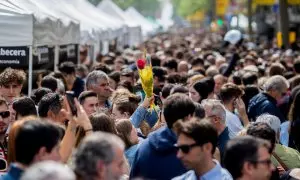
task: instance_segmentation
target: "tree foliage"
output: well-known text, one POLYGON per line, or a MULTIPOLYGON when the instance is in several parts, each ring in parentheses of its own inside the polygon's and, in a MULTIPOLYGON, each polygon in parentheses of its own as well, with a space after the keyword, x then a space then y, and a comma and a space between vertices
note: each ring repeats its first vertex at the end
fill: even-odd
POLYGON ((175 7, 177 13, 182 16, 185 17, 194 13, 199 10, 208 10, 210 8, 212 0, 172 0, 175 7))
MULTIPOLYGON (((133 6, 134 7, 141 13, 146 16, 155 16, 157 13, 159 9, 160 4, 158 0, 113 0, 118 6, 124 10, 125 10, 129 7, 133 6)), ((100 0, 89 0, 92 4, 97 5, 102 1, 100 0)))

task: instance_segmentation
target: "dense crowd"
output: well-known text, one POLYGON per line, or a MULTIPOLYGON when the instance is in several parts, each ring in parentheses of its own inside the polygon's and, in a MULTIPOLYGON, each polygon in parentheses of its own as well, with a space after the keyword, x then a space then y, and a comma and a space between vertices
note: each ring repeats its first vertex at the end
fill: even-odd
POLYGON ((86 47, 81 48, 79 65, 69 62, 64 62, 59 65, 59 71, 47 73, 40 71, 33 83, 34 90, 29 97, 24 90, 27 75, 21 70, 6 68, 0 75, 0 160, 1 180, 91 180, 148 179, 166 180, 170 179, 181 180, 229 180, 233 179, 248 180, 289 180, 300 179, 300 133, 300 82, 300 53, 295 49, 284 50, 277 47, 274 43, 262 40, 254 42, 244 38, 234 44, 224 41, 221 33, 210 33, 189 30, 174 34, 170 33, 158 35, 135 48, 126 47, 122 52, 111 49, 107 55, 98 55, 95 60, 89 59, 86 47), (135 61, 145 48, 150 56, 153 69, 153 97, 147 97, 143 91, 135 61), (155 107, 149 108, 154 101, 155 107))

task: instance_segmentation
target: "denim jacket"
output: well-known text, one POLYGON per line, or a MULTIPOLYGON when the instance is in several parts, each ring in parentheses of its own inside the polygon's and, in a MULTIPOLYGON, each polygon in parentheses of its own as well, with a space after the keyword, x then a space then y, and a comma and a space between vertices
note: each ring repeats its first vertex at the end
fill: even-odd
POLYGON ((135 111, 130 118, 131 123, 132 123, 135 128, 139 128, 140 124, 143 120, 147 120, 145 121, 151 126, 149 127, 153 127, 156 123, 158 119, 158 114, 156 113, 160 111, 158 110, 152 110, 151 112, 144 108, 145 107, 139 106, 135 111))

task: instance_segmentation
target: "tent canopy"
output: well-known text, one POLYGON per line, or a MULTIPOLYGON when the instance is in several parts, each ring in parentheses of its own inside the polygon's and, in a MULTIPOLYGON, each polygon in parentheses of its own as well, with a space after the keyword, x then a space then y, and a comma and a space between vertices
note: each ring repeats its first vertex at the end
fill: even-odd
POLYGON ((0 32, 0 46, 27 46, 32 45, 33 39, 33 15, 28 13, 18 13, 15 9, 10 6, 12 4, 10 4, 5 1, 1 1, 0 4, 0 27, 1 25, 0 32))
POLYGON ((158 27, 149 21, 133 7, 129 7, 125 12, 127 15, 128 16, 130 17, 142 27, 143 35, 146 35, 154 31, 158 27))
POLYGON ((127 25, 130 27, 137 27, 140 25, 133 21, 132 20, 132 19, 126 15, 126 13, 111 0, 102 0, 98 5, 97 7, 102 11, 122 21, 127 25))

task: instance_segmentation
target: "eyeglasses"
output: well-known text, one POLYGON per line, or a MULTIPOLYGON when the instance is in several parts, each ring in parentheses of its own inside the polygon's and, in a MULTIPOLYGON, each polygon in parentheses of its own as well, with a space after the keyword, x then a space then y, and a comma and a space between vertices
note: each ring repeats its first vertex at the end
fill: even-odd
POLYGON ((268 166, 270 166, 272 163, 273 162, 269 159, 265 160, 257 161, 251 161, 252 163, 257 164, 264 164, 268 166))
POLYGON ((196 143, 189 145, 179 145, 175 144, 174 147, 178 150, 176 151, 181 150, 183 153, 188 154, 193 147, 200 146, 200 144, 196 143))
POLYGON ((10 112, 8 111, 2 111, 4 112, 0 112, 0 116, 3 118, 8 118, 10 116, 10 112))

